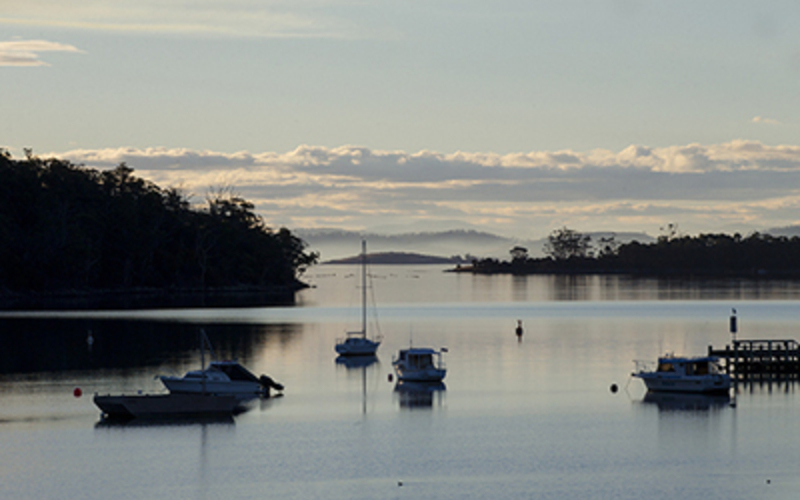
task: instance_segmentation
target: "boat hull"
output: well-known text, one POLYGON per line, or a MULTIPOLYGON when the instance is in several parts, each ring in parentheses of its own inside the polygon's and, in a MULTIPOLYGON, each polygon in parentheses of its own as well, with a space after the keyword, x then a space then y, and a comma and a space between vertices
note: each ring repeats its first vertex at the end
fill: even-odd
POLYGON ((635 375, 642 379, 649 391, 662 392, 696 393, 709 394, 723 394, 729 391, 731 383, 729 377, 724 375, 700 376, 688 376, 678 377, 654 373, 640 373, 635 375))
POLYGON ((336 344, 335 349, 338 354, 342 356, 374 356, 380 344, 380 342, 364 338, 348 338, 346 341, 336 344))
POLYGON ((398 380, 412 382, 440 382, 446 377, 446 370, 433 368, 425 369, 415 369, 409 370, 396 366, 396 372, 398 380))
POLYGON ((99 395, 95 394, 93 402, 103 413, 106 418, 132 418, 153 417, 157 418, 203 416, 230 416, 239 408, 242 403, 241 399, 233 395, 189 394, 124 395, 99 395))

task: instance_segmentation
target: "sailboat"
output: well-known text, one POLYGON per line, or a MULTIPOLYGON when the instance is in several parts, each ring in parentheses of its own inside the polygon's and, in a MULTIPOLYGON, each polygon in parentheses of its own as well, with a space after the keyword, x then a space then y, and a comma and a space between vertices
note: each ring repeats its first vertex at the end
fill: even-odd
POLYGON ((382 340, 379 336, 372 339, 367 338, 366 301, 366 289, 367 271, 366 266, 367 260, 366 245, 366 241, 362 239, 362 252, 361 256, 362 270, 361 274, 362 282, 362 329, 359 331, 354 331, 348 332, 345 339, 338 339, 335 348, 336 352, 342 356, 374 356, 382 340))

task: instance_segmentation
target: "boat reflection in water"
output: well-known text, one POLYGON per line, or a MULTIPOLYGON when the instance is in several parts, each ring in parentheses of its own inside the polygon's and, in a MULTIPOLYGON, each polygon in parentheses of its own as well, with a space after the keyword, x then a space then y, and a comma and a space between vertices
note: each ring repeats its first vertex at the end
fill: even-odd
POLYGON ((441 405, 443 393, 446 391, 446 385, 442 382, 422 382, 398 381, 395 386, 394 391, 398 397, 400 407, 409 409, 426 408, 432 408, 435 399, 438 407, 441 405))
POLYGON ((378 362, 378 358, 373 355, 369 356, 338 356, 336 359, 336 364, 347 368, 348 369, 365 368, 378 362))
POLYGON ((129 419, 121 418, 102 418, 94 424, 95 429, 116 428, 148 427, 187 426, 231 426, 235 425, 235 420, 232 414, 230 415, 194 416, 186 417, 150 418, 135 418, 129 419))
POLYGON ((714 409, 720 409, 730 405, 731 399, 728 394, 709 394, 666 392, 655 392, 651 391, 646 393, 642 401, 644 403, 657 405, 658 409, 662 411, 708 411, 714 409))

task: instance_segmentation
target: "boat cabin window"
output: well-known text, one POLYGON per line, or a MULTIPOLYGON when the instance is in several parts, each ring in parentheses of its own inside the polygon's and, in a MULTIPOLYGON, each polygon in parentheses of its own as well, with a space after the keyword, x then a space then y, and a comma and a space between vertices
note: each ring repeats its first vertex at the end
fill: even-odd
POLYGON ((215 365, 216 369, 224 373, 233 381, 258 381, 258 379, 251 373, 238 364, 227 364, 223 365, 215 365))
POLYGON ((675 368, 673 364, 665 362, 660 362, 662 363, 659 363, 657 368, 657 372, 675 372, 675 368))
POLYGON ((409 361, 412 366, 419 368, 425 368, 433 366, 432 360, 432 356, 429 354, 423 354, 421 355, 414 355, 409 357, 409 361))
POLYGON ((709 375, 709 363, 706 361, 701 362, 691 363, 687 369, 687 374, 692 375, 709 375))

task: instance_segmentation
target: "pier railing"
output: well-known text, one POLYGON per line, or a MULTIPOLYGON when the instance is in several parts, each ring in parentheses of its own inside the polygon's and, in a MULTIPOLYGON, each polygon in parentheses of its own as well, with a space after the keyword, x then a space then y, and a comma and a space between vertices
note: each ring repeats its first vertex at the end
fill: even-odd
POLYGON ((753 380, 800 379, 800 343, 794 340, 776 340, 735 340, 723 349, 715 349, 711 346, 707 347, 709 356, 719 357, 724 363, 725 372, 739 380, 753 380))

